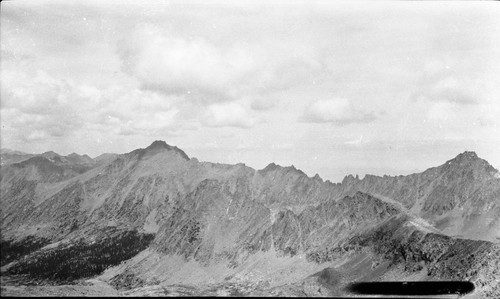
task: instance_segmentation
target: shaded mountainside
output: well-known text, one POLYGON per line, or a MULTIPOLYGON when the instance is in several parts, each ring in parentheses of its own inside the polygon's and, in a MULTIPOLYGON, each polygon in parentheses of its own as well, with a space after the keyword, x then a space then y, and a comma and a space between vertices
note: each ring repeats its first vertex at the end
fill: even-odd
POLYGON ((83 238, 74 239, 69 242, 60 243, 54 247, 47 246, 30 254, 25 256, 8 269, 8 273, 12 275, 27 274, 38 279, 55 281, 59 283, 68 282, 70 283, 77 279, 84 277, 91 277, 100 273, 107 268, 117 264, 132 257, 148 246, 153 237, 152 235, 138 233, 137 231, 125 231, 119 230, 113 227, 109 227, 95 234, 91 242, 83 238))
POLYGON ((346 283, 353 280, 402 279, 416 277, 420 279, 462 279, 476 282, 484 294, 497 294, 499 286, 493 280, 498 271, 498 238, 500 234, 500 179, 497 170, 471 152, 466 152, 440 166, 410 176, 380 177, 368 175, 362 180, 349 176, 336 185, 317 176, 310 177, 293 166, 283 167, 273 163, 258 171, 241 164, 232 165, 201 162, 188 156, 181 149, 156 140, 149 147, 121 155, 105 154, 94 159, 76 154, 64 156, 49 152, 1 167, 2 271, 12 274, 26 274, 38 279, 79 279, 97 275, 118 289, 130 290, 158 285, 167 286, 185 281, 200 286, 231 284, 244 293, 330 295, 341 294, 346 283), (40 266, 48 264, 58 265, 49 271, 40 272, 40 266), (105 255, 95 257, 99 245, 107 250, 105 255), (334 283, 325 285, 331 272, 334 283))

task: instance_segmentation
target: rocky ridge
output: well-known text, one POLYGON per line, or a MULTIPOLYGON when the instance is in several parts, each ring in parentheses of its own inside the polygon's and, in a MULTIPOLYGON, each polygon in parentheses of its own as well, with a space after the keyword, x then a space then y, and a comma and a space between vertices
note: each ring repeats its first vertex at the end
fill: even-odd
MULTIPOLYGON (((42 262, 52 256, 64 255, 66 243, 92 239, 98 233, 114 228, 130 232, 139 238, 153 237, 135 258, 124 252, 119 260, 125 262, 119 266, 108 268, 114 264, 99 260, 106 270, 101 278, 120 289, 128 290, 154 285, 168 286, 194 265, 200 269, 217 269, 211 278, 190 278, 192 282, 211 283, 252 283, 253 287, 246 288, 248 292, 276 289, 316 294, 311 286, 323 283, 313 274, 331 268, 349 277, 326 289, 324 294, 336 294, 345 281, 360 279, 380 279, 402 269, 405 278, 424 271, 428 280, 455 277, 447 269, 473 252, 474 259, 461 264, 453 271, 465 271, 467 275, 459 278, 479 282, 487 294, 495 294, 498 288, 491 280, 499 267, 490 258, 498 256, 498 247, 494 242, 499 223, 494 220, 480 222, 478 214, 499 218, 499 178, 495 169, 472 153, 466 152, 440 166, 410 176, 388 177, 365 176, 362 180, 349 176, 339 185, 324 181, 318 176, 310 177, 294 167, 282 167, 272 163, 262 170, 255 170, 242 164, 231 165, 200 162, 195 158, 190 158, 181 150, 162 141, 156 141, 148 147, 106 159, 80 172, 71 167, 76 161, 89 161, 86 156, 72 155, 62 158, 50 153, 1 167, 2 218, 2 241, 7 245, 22 244, 29 238, 53 244, 49 253, 34 245, 5 270, 12 274, 33 273, 30 269, 33 258, 42 262), (290 265, 288 274, 276 273, 262 263, 263 259, 277 259, 285 266, 290 260, 304 266, 299 269, 290 265), (474 237, 485 240, 475 241, 456 237, 457 231, 469 225, 463 236, 488 228, 488 233, 474 237), (445 244, 439 254, 427 253, 441 238, 445 244), (371 276, 355 274, 353 269, 360 268, 371 276), (346 267, 358 259, 364 260, 356 266, 346 267), (174 268, 175 272, 165 272, 165 267, 174 268), (279 286, 287 280, 290 287, 279 286)), ((118 235, 109 234, 106 240, 111 244, 120 242, 118 235)), ((83 242, 78 248, 91 248, 92 244, 83 242)))
POLYGON ((398 201, 406 208, 425 220, 445 234, 468 238, 496 241, 500 240, 500 173, 486 161, 480 158, 473 152, 464 152, 440 166, 429 169, 423 172, 406 176, 380 176, 367 175, 362 179, 346 176, 341 185, 341 194, 348 194, 359 191, 366 192, 381 198, 387 198, 398 201))

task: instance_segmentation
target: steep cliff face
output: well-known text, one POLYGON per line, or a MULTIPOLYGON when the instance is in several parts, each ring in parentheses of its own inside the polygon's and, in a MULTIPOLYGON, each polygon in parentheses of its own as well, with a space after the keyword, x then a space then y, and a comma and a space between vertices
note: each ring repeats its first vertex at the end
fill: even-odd
POLYGON ((480 158, 473 152, 464 152, 453 159, 440 166, 429 169, 421 173, 404 176, 391 177, 387 176, 382 177, 367 175, 362 180, 349 176, 344 179, 341 185, 341 194, 351 194, 357 191, 366 192, 378 197, 386 197, 398 201, 417 215, 427 220, 435 227, 447 235, 455 235, 468 238, 496 241, 500 238, 500 173, 486 161, 480 158))
MULTIPOLYGON (((500 215, 498 171, 472 153, 466 152, 440 166, 409 176, 387 177, 366 176, 363 180, 349 176, 340 184, 325 182, 318 176, 310 177, 294 167, 283 167, 273 164, 257 171, 242 164, 232 165, 203 162, 190 158, 181 150, 162 141, 156 141, 148 147, 122 155, 102 157, 99 161, 75 154, 64 157, 50 152, 1 168, 2 242, 6 248, 26 247, 12 265, 13 273, 39 274, 33 259, 42 264, 74 252, 87 259, 85 252, 95 250, 95 236, 102 234, 103 244, 113 249, 129 236, 144 241, 141 246, 130 248, 121 253, 123 259, 115 260, 110 256, 97 260, 84 276, 99 274, 108 267, 131 258, 120 266, 109 269, 102 278, 118 287, 131 288, 149 284, 172 283, 196 269, 213 269, 213 278, 187 276, 200 283, 232 281, 268 281, 267 287, 277 287, 285 281, 299 283, 294 290, 314 295, 313 289, 330 272, 314 275, 320 270, 332 267, 350 279, 381 279, 401 268, 407 277, 425 270, 427 279, 457 278, 476 281, 486 289, 497 286, 490 282, 499 265, 487 260, 498 256, 498 246, 491 242, 466 240, 471 239, 496 240, 500 215), (280 259, 275 265, 288 265, 273 269, 265 264, 274 259, 280 259), (447 270, 452 265, 460 265, 453 271, 447 270), (474 253, 474 259, 469 261, 466 257, 474 253), (467 275, 461 277, 458 271, 466 271, 467 275), (465 239, 452 237, 460 233, 465 239), (52 243, 47 249, 39 247, 52 243)), ((78 269, 79 260, 62 263, 65 275, 78 269)))
POLYGON ((253 184, 254 195, 257 200, 269 206, 277 208, 290 208, 299 211, 305 207, 320 203, 330 199, 334 199, 337 194, 336 189, 336 185, 325 182, 318 176, 312 178, 293 166, 288 167, 284 167, 271 163, 263 169, 257 171, 253 180, 253 184))
MULTIPOLYGON (((454 238, 419 229, 415 219, 390 204, 362 193, 357 193, 352 197, 348 197, 306 209, 298 215, 289 210, 281 211, 269 221, 264 218, 271 212, 262 206, 256 216, 242 223, 231 221, 219 235, 220 223, 227 221, 223 216, 192 218, 180 215, 193 215, 198 207, 190 206, 192 210, 185 210, 169 219, 168 229, 157 235, 151 251, 147 251, 117 268, 108 270, 103 277, 121 287, 129 290, 163 282, 167 285, 181 281, 191 280, 202 285, 207 281, 242 294, 265 295, 337 296, 348 295, 346 288, 352 281, 397 280, 459 280, 472 281, 477 287, 476 296, 500 296, 500 286, 495 278, 500 274, 499 245, 490 242, 454 238), (283 284, 287 277, 293 277, 299 273, 295 279, 283 284), (204 280, 192 272, 205 273, 204 280), (210 244, 213 239, 217 244, 210 244)), ((205 194, 217 189, 213 183, 206 182, 201 190, 205 194)), ((220 193, 211 193, 208 198, 220 197, 220 193)))
POLYGON ((386 203, 370 196, 359 192, 352 197, 346 197, 339 201, 332 200, 316 207, 311 207, 298 214, 288 209, 282 210, 273 215, 272 210, 256 200, 251 200, 251 191, 246 181, 240 180, 232 193, 228 186, 207 179, 196 190, 188 195, 160 229, 156 237, 154 248, 164 253, 182 255, 187 259, 191 258, 203 264, 208 264, 225 259, 230 267, 236 267, 250 255, 260 251, 272 250, 283 256, 292 256, 334 246, 348 237, 354 232, 373 226, 399 211, 386 203))

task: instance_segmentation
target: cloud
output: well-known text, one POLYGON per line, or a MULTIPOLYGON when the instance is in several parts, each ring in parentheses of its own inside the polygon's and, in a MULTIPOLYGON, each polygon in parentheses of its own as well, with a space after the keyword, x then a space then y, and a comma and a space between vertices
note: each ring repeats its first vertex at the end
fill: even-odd
POLYGON ((57 118, 52 114, 38 114, 24 113, 19 110, 10 108, 1 109, 2 125, 2 135, 7 133, 19 140, 26 141, 35 141, 47 138, 57 138, 69 136, 73 132, 82 126, 82 121, 71 112, 67 114, 58 114, 57 118))
POLYGON ((478 89, 478 81, 465 76, 456 74, 455 63, 448 62, 450 63, 430 61, 425 66, 422 74, 417 85, 416 90, 412 93, 411 98, 415 100, 419 100, 435 102, 443 102, 461 105, 479 104, 479 100, 482 96, 478 89))
POLYGON ((223 50, 218 48, 213 44, 200 37, 191 39, 171 36, 163 36, 157 28, 149 25, 139 27, 122 46, 121 56, 125 63, 126 70, 138 78, 144 89, 158 90, 168 94, 184 94, 194 92, 205 94, 222 95, 224 90, 231 89, 231 85, 250 72, 254 70, 252 55, 237 47, 223 50))
POLYGON ((205 104, 236 100, 246 96, 263 94, 290 87, 295 83, 302 81, 305 76, 311 76, 311 71, 320 70, 320 65, 316 60, 314 51, 304 46, 291 46, 284 41, 252 43, 236 39, 227 44, 218 43, 205 36, 188 36, 178 35, 150 24, 143 24, 138 26, 118 44, 119 54, 122 61, 124 70, 129 74, 138 79, 142 89, 155 91, 170 95, 188 95, 187 99, 194 99, 205 104), (296 49, 291 52, 289 48, 296 49))
POLYGON ((161 132, 165 133, 169 131, 174 131, 181 128, 182 124, 177 117, 180 110, 177 105, 183 98, 169 97, 149 91, 144 91, 134 88, 130 88, 117 86, 113 86, 103 90, 96 90, 100 97, 99 105, 93 113, 96 123, 99 124, 98 130, 112 130, 116 133, 122 135, 144 134, 145 135, 157 134, 161 132))
POLYGON ((279 100, 274 98, 264 97, 257 97, 252 100, 250 105, 251 109, 258 111, 264 111, 272 109, 274 107, 278 104, 279 100))
POLYGON ((347 146, 358 147, 362 147, 369 143, 370 141, 370 139, 363 139, 363 135, 362 134, 359 138, 355 139, 348 140, 342 143, 347 146))
POLYGON ((377 117, 371 112, 365 111, 364 109, 356 107, 348 100, 343 98, 335 98, 333 99, 316 101, 308 107, 302 116, 299 120, 304 122, 317 123, 332 123, 341 126, 353 123, 366 123, 374 121, 377 117))
POLYGON ((435 121, 441 123, 446 123, 452 121, 456 116, 456 112, 452 104, 451 103, 443 102, 437 102, 439 103, 435 103, 431 104, 427 113, 427 118, 432 121, 435 121))
POLYGON ((164 133, 175 131, 182 127, 176 117, 179 110, 174 104, 180 99, 167 97, 148 91, 142 91, 135 88, 111 86, 105 89, 99 89, 91 86, 77 84, 71 80, 56 78, 44 71, 39 70, 31 74, 22 71, 10 70, 2 70, 1 75, 2 80, 1 93, 2 135, 6 132, 10 139, 21 141, 32 142, 40 140, 65 138, 82 133, 87 134, 94 132, 123 135, 139 134, 146 135, 164 133))
POLYGON ((207 111, 203 115, 202 119, 202 123, 208 126, 213 127, 229 127, 250 128, 255 124, 255 120, 252 118, 250 116, 245 108, 239 104, 235 103, 223 103, 219 104, 214 104, 208 107, 207 111))
POLYGON ((468 80, 460 80, 450 76, 448 76, 436 81, 421 87, 421 90, 413 94, 412 99, 437 102, 445 102, 462 105, 478 104, 478 95, 471 88, 466 86, 471 86, 469 82, 464 82, 468 80))
POLYGON ((26 140, 39 140, 43 138, 54 137, 65 137, 83 126, 83 119, 79 112, 80 108, 73 103, 79 103, 82 98, 80 91, 73 82, 66 80, 59 80, 52 77, 45 72, 39 70, 34 74, 29 75, 24 73, 14 71, 2 70, 1 105, 2 113, 2 123, 19 133, 19 138, 26 140))

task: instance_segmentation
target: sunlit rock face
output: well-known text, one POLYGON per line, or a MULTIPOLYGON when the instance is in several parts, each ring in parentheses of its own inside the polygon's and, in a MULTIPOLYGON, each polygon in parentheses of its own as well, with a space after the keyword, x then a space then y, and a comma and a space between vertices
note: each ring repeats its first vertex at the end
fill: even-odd
POLYGON ((356 191, 361 191, 380 197, 386 197, 392 200, 396 200, 413 213, 426 220, 445 234, 474 239, 497 241, 500 236, 500 181, 498 177, 499 172, 486 161, 480 158, 473 152, 464 152, 440 166, 429 169, 421 173, 395 177, 387 176, 382 177, 367 175, 362 180, 346 177, 342 184, 342 194, 349 194, 356 191))
POLYGON ((297 295, 343 295, 348 283, 354 281, 395 280, 467 280, 476 283, 478 294, 498 294, 500 223, 500 181, 497 170, 472 152, 465 152, 441 165, 417 174, 396 177, 367 175, 362 179, 350 175, 336 185, 318 176, 310 177, 294 166, 284 167, 272 163, 260 171, 241 164, 233 165, 202 162, 188 156, 182 150, 163 141, 155 141, 150 146, 121 155, 106 154, 93 159, 85 155, 72 154, 64 157, 50 151, 1 166, 2 240, 2 276, 26 274, 33 280, 47 281, 55 277, 60 284, 96 277, 118 292, 143 295, 164 292, 188 294, 297 295), (44 272, 40 268, 55 262, 59 266, 44 272))

